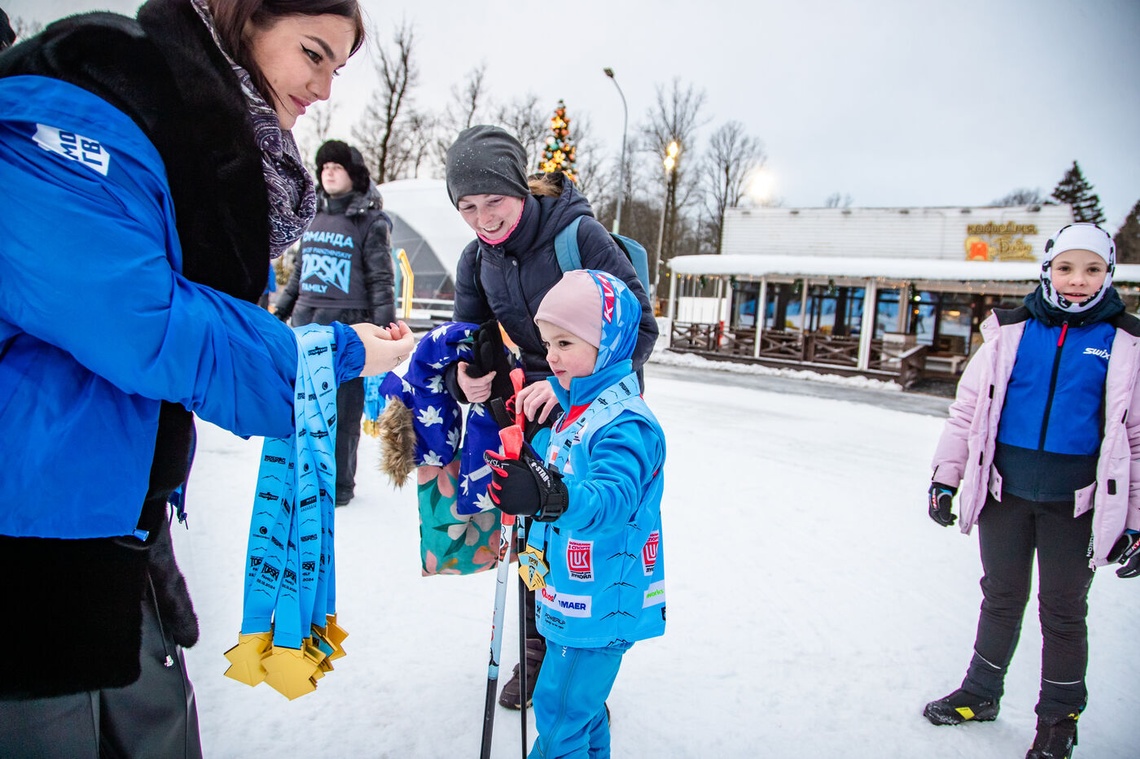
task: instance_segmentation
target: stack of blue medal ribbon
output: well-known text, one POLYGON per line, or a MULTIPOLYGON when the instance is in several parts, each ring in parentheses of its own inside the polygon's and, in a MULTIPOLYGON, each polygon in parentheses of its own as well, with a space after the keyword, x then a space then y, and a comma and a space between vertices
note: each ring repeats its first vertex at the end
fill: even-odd
POLYGON ((293 437, 268 439, 264 442, 248 542, 242 625, 238 644, 224 654, 231 664, 225 675, 253 687, 263 681, 291 700, 316 689, 317 680, 333 669, 330 662, 344 655, 342 643, 347 633, 336 624, 334 550, 336 402, 337 392, 334 367, 335 339, 332 327, 309 325, 296 330, 300 348, 294 405, 295 433, 293 437))

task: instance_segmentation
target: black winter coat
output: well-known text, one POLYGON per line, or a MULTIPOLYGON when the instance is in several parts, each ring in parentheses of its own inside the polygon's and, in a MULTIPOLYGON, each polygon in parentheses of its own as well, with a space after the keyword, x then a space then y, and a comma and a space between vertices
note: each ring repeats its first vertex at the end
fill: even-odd
MULTIPOLYGON (((254 303, 264 290, 269 257, 268 197, 260 157, 238 80, 188 0, 152 0, 140 8, 137 21, 110 13, 82 14, 54 23, 39 34, 0 54, 0 76, 31 74, 61 79, 91 92, 132 117, 163 157, 176 210, 185 277, 254 303)), ((142 605, 145 584, 153 582, 161 620, 179 644, 190 647, 198 638, 197 620, 171 548, 166 517, 166 498, 187 477, 193 441, 193 418, 182 406, 163 402, 147 496, 139 523, 155 536, 149 548, 112 539, 87 540, 0 539, 0 575, 6 579, 0 598, 0 647, 26 653, 9 658, 0 681, 0 698, 49 696, 131 684, 138 679, 142 605), (28 653, 26 635, 34 627, 36 651, 28 653)))
POLYGON ((633 368, 639 371, 651 353, 658 334, 656 322, 647 294, 630 261, 603 226, 594 219, 588 200, 563 178, 563 190, 559 197, 533 196, 526 198, 522 216, 515 230, 502 246, 492 246, 477 238, 464 249, 457 266, 454 320, 480 324, 494 317, 519 347, 528 385, 552 375, 534 317, 544 295, 563 277, 553 243, 556 235, 578 217, 585 217, 578 227, 578 247, 583 268, 606 271, 622 279, 643 305, 638 340, 633 357, 633 368))
MULTIPOLYGON (((360 251, 360 271, 354 271, 352 277, 361 276, 369 304, 369 308, 339 308, 326 303, 313 305, 300 289, 303 268, 300 254, 296 257, 290 279, 275 305, 277 315, 284 320, 292 317, 293 326, 301 326, 312 323, 327 325, 335 321, 350 324, 366 322, 385 327, 395 321, 395 267, 391 254, 391 220, 381 209, 382 200, 377 192, 364 193, 352 192, 342 212, 356 227, 356 244, 360 251)), ((320 220, 321 214, 332 213, 337 201, 320 192, 318 196, 318 214, 314 224, 320 220)))

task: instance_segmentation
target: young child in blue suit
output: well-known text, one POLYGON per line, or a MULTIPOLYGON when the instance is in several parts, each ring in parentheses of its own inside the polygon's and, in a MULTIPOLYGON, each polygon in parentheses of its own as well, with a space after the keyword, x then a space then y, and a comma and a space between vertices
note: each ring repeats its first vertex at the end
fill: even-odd
MULTIPOLYGON (((503 512, 533 517, 526 551, 520 558, 520 571, 536 589, 537 627, 550 646, 535 687, 533 705, 538 734, 529 756, 533 759, 575 757, 603 759, 611 755, 607 700, 625 652, 637 641, 665 633, 665 594, 660 512, 665 454, 664 432, 645 403, 631 363, 642 306, 619 278, 597 270, 568 272, 545 296, 535 316, 553 375, 549 380, 564 412, 551 429, 543 461, 527 446, 516 461, 490 451, 485 456, 495 471, 488 491, 503 512)), ((520 391, 516 402, 524 407, 530 386, 520 391)))

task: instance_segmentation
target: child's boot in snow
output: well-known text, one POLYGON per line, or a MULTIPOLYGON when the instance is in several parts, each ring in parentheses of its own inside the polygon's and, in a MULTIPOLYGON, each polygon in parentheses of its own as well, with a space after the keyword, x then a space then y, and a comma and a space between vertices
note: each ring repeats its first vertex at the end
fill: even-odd
POLYGON ((928 703, 925 708, 923 714, 934 725, 956 725, 968 721, 993 721, 999 712, 999 701, 959 689, 938 700, 928 703))

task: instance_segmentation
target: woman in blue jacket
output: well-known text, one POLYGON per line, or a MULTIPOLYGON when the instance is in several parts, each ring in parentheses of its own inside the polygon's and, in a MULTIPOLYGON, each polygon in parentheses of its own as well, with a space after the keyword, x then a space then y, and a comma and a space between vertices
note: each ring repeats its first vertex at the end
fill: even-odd
MULTIPOLYGON (((315 192, 288 130, 310 104, 328 98, 332 77, 362 42, 363 26, 356 0, 225 2, 218 0, 153 0, 140 7, 137 20, 104 12, 66 18, 0 55, 0 240, 0 435, 5 441, 0 487, 0 573, 7 579, 0 603, 0 630, 11 656, 0 679, 0 756, 200 756, 192 689, 184 674, 180 649, 197 641, 197 621, 170 545, 167 503, 188 477, 194 442, 193 414, 241 435, 290 435, 299 343, 291 330, 256 305, 270 260, 298 238, 313 215, 315 192)), ((391 369, 413 343, 405 330, 339 324, 327 333, 338 381, 391 369)))
MULTIPOLYGON (((496 126, 478 125, 462 131, 447 152, 446 179, 450 199, 477 236, 464 250, 456 267, 454 321, 482 324, 494 319, 519 348, 527 385, 539 385, 523 410, 529 419, 545 423, 559 404, 552 389, 543 381, 552 375, 534 316, 543 297, 563 276, 553 242, 558 233, 580 218, 577 239, 582 267, 609 272, 622 280, 642 307, 631 358, 634 370, 639 372, 652 351, 659 332, 644 284, 638 280, 634 267, 603 226, 594 217, 588 201, 562 173, 549 174, 528 180, 526 151, 514 136, 496 126)), ((496 374, 490 367, 468 373, 468 363, 459 361, 445 372, 446 385, 460 402, 482 403, 490 398, 496 374)), ((545 652, 545 644, 534 628, 534 618, 527 618, 528 692, 532 689, 545 652)), ((500 705, 517 709, 522 705, 518 666, 500 696, 500 705)))

